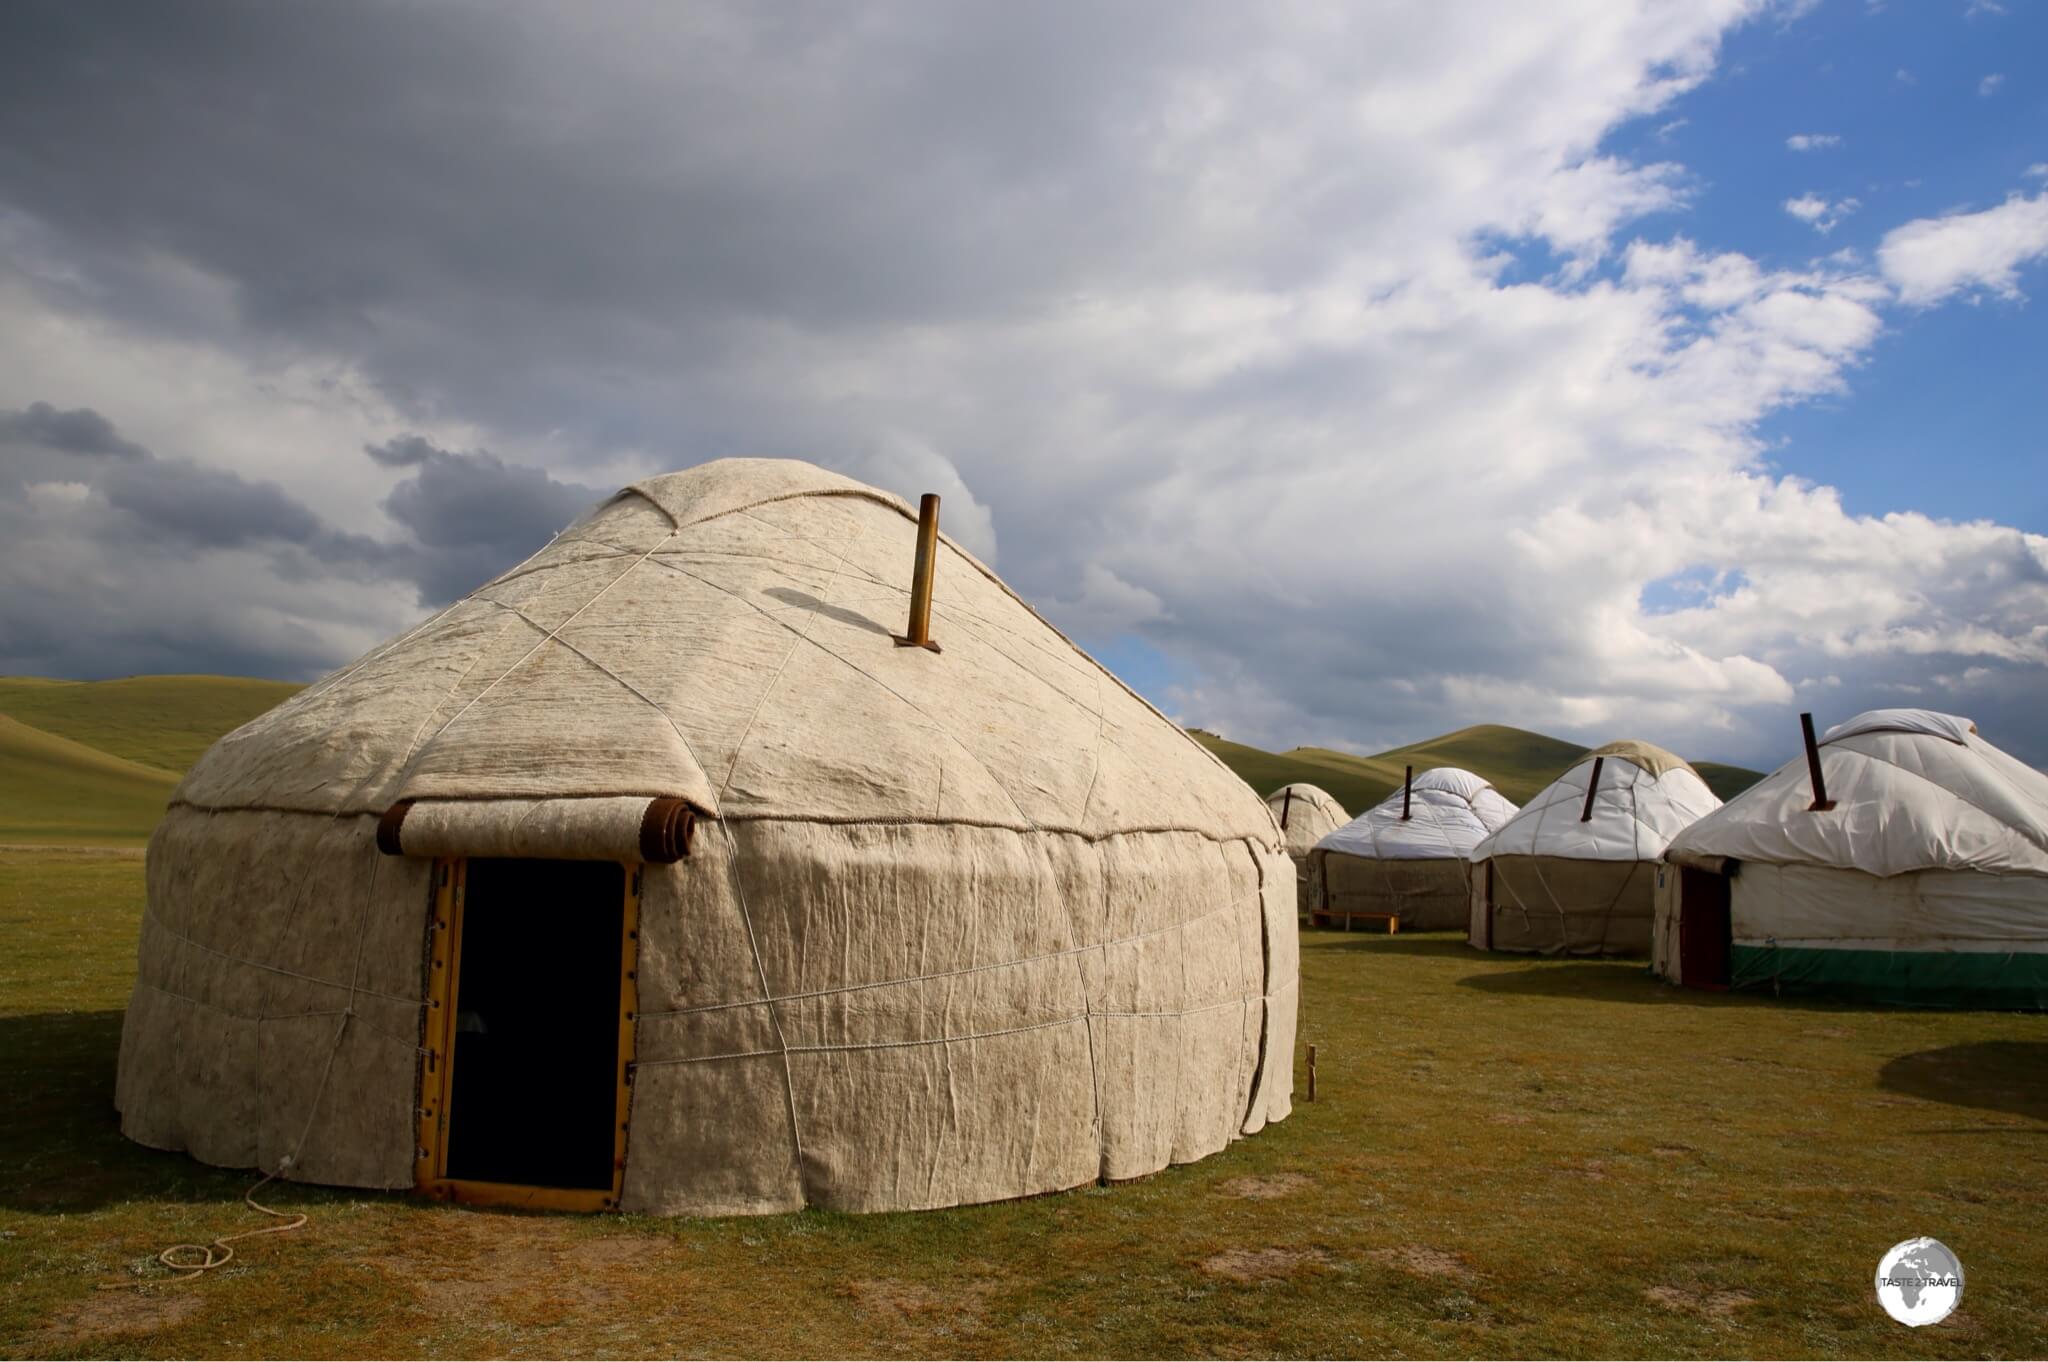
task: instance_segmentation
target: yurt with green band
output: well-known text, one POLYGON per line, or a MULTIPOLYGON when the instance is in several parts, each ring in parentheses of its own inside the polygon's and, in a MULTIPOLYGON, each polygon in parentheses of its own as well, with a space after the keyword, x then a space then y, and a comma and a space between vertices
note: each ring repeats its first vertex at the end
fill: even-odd
POLYGON ((1211 1154, 1289 1113, 1298 982, 1294 870, 1260 797, 937 530, 936 496, 923 509, 818 467, 786 460, 722 460, 627 487, 514 569, 216 743, 180 784, 147 853, 147 900, 115 1091, 124 1133, 145 1145, 306 1181, 528 1207, 720 1216, 801 1209, 908 1210, 1018 1197, 1142 1175, 1211 1154))
POLYGON ((2032 1009, 2048 1008, 2048 776, 1986 742, 1968 718, 1922 709, 1884 709, 1862 713, 1822 734, 1809 757, 1799 757, 1672 839, 1659 895, 1653 968, 1672 982, 1915 1006, 2032 1009))

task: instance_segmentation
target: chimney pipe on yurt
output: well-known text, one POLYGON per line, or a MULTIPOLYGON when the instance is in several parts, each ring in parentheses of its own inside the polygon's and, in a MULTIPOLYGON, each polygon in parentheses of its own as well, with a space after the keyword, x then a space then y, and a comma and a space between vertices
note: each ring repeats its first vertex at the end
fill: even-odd
POLYGON ((920 502, 907 634, 893 639, 898 646, 924 648, 936 653, 942 651, 930 635, 930 617, 933 582, 935 572, 939 507, 940 499, 937 493, 925 493, 920 502))
POLYGON ((1809 812, 1826 812, 1835 809, 1835 802, 1828 799, 1811 712, 1802 712, 1800 717, 1813 800, 1809 807, 1809 812))
POLYGON ((1409 821, 1411 816, 1411 809, 1413 778, 1413 764, 1407 764, 1404 770, 1403 801, 1401 821, 1409 821))
POLYGON ((1591 820, 1596 796, 1604 764, 1605 757, 1596 757, 1589 779, 1586 796, 1579 821, 1583 823, 1591 820))

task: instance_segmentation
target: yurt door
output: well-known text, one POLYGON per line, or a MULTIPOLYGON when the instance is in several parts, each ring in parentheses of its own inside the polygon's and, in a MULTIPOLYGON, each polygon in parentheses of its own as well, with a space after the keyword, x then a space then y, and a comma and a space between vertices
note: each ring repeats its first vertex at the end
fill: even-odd
POLYGON ((437 896, 430 944, 428 1045, 422 1069, 418 1185, 432 1195, 465 1201, 593 1211, 616 1207, 623 1172, 635 997, 639 868, 613 862, 469 858, 437 865, 437 896))
POLYGON ((1730 879, 1726 876, 1689 867, 1682 867, 1680 886, 1680 981, 1683 986, 1715 990, 1727 989, 1730 979, 1731 937, 1730 879))

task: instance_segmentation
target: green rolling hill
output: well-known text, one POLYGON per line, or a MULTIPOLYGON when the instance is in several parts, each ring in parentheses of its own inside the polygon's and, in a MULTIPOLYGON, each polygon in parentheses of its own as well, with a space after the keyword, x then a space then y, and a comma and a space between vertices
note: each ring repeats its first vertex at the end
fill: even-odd
MULTIPOLYGON (((1303 781, 1323 787, 1355 816, 1400 787, 1406 766, 1412 763, 1418 772, 1437 766, 1458 766, 1483 776, 1511 800, 1523 803, 1584 756, 1589 749, 1543 735, 1500 725, 1478 725, 1370 756, 1361 756, 1308 746, 1274 754, 1197 729, 1191 734, 1262 794, 1284 783, 1303 781)), ((1762 777, 1759 772, 1717 763, 1694 763, 1703 780, 1725 801, 1762 777)))
POLYGON ((146 840, 179 777, 175 773, 122 758, 0 715, 0 843, 41 844, 137 843, 146 840))
POLYGON ((298 684, 234 677, 194 675, 155 675, 91 682, 0 676, 0 713, 25 724, 117 756, 179 774, 188 769, 214 741, 301 690, 298 684))
POLYGON ((0 676, 0 844, 135 845, 146 841, 180 775, 213 741, 298 691, 297 685, 243 678, 196 676, 150 676, 95 682, 0 676))
MULTIPOLYGON (((245 678, 210 676, 145 676, 93 682, 0 676, 0 844, 137 844, 146 840, 178 778, 213 741, 296 693, 298 685, 245 678)), ((1509 798, 1523 802, 1581 757, 1586 749, 1547 736, 1498 725, 1478 725, 1368 757, 1308 746, 1274 754, 1197 730, 1193 735, 1261 793, 1293 781, 1307 781, 1327 790, 1355 815, 1399 787, 1404 767, 1462 766, 1486 777, 1509 798)), ((1724 800, 1760 778, 1760 773, 1713 763, 1695 764, 1705 780, 1724 800)))

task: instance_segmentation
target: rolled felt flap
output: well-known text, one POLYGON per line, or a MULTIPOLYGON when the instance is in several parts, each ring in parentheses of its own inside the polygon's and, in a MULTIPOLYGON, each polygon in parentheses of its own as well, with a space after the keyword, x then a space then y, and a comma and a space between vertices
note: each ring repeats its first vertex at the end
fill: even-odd
POLYGON ((419 857, 448 856, 632 861, 667 864, 687 856, 696 812, 686 800, 671 797, 603 796, 530 799, 409 799, 394 804, 379 820, 376 845, 386 854, 419 857))
POLYGON ((1664 858, 1667 862, 1683 867, 1723 876, 1733 877, 1738 873, 1740 862, 1732 857, 1704 854, 1673 847, 1665 849, 1664 858))

